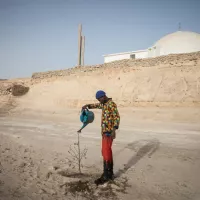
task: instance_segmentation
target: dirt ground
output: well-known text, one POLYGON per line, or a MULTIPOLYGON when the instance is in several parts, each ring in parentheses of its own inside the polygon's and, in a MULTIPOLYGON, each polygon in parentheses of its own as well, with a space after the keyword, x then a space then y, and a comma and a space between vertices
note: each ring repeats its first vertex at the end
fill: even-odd
POLYGON ((7 115, 1 115, 0 120, 0 200, 45 200, 78 199, 107 199, 140 200, 200 200, 200 194, 200 108, 189 108, 125 108, 120 109, 121 119, 121 125, 113 145, 115 181, 100 187, 96 187, 93 182, 102 172, 101 142, 100 129, 100 111, 95 111, 95 121, 84 129, 80 135, 81 149, 87 148, 87 155, 83 162, 82 175, 78 174, 77 168, 72 168, 68 162, 70 145, 74 145, 77 141, 77 131, 81 126, 78 109, 70 109, 66 110, 61 113, 55 112, 49 113, 33 112, 14 113, 7 115))

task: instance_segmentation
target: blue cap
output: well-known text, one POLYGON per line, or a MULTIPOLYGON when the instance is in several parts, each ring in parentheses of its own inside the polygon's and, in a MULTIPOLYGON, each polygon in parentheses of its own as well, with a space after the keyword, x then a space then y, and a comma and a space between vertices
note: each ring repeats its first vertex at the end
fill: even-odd
POLYGON ((96 99, 98 99, 106 95, 106 93, 104 91, 100 90, 98 91, 97 91, 96 95, 96 99))

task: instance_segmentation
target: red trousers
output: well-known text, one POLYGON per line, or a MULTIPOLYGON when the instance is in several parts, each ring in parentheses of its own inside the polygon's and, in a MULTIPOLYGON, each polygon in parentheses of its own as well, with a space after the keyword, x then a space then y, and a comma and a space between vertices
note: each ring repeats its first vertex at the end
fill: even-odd
POLYGON ((112 144, 113 140, 111 136, 109 136, 103 135, 102 138, 102 154, 104 161, 111 162, 112 162, 113 159, 112 154, 112 144))

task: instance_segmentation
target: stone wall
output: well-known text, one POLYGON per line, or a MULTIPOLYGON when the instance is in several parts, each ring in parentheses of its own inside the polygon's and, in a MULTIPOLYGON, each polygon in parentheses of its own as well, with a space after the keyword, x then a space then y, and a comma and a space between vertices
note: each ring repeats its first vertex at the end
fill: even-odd
POLYGON ((109 63, 95 65, 80 67, 80 66, 62 70, 52 71, 34 73, 33 72, 32 79, 43 79, 55 77, 59 77, 66 76, 74 74, 81 72, 93 72, 107 68, 131 68, 152 67, 157 67, 182 66, 186 66, 191 65, 196 66, 200 61, 200 52, 195 52, 197 53, 179 54, 173 54, 165 56, 162 56, 154 58, 140 59, 132 60, 132 59, 116 61, 109 63))

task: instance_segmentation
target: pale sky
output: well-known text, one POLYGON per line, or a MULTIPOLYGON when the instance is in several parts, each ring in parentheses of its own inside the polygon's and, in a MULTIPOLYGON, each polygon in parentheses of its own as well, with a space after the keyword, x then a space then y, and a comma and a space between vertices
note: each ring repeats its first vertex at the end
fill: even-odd
POLYGON ((63 69, 72 67, 77 64, 78 38, 78 24, 82 22, 83 32, 86 38, 85 55, 85 64, 89 65, 103 63, 103 59, 102 55, 121 52, 145 49, 149 47, 162 37, 178 30, 178 23, 181 22, 183 31, 191 31, 200 33, 200 0, 0 0, 0 78, 30 77, 34 72, 63 69))

